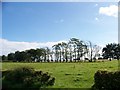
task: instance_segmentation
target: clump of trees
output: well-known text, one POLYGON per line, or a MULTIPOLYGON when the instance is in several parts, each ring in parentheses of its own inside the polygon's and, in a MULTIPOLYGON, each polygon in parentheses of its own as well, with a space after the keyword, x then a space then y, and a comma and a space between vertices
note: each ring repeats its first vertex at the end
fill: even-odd
MULTIPOLYGON (((7 59, 7 60, 12 61, 16 61, 21 62, 19 61, 26 62, 78 62, 82 60, 88 60, 90 62, 95 61, 97 57, 99 58, 101 56, 99 52, 102 48, 100 46, 96 45, 89 41, 87 42, 80 40, 76 38, 71 38, 68 42, 64 42, 58 43, 54 45, 50 48, 47 47, 43 48, 32 49, 23 51, 19 52, 21 51, 17 51, 14 53, 9 53, 7 56, 3 55, 2 58, 3 61, 7 59)), ((119 59, 120 53, 120 45, 118 44, 112 43, 114 44, 109 44, 104 47, 102 51, 103 53, 102 52, 102 57, 105 59, 111 58, 115 58, 119 59)))
POLYGON ((120 44, 112 43, 111 44, 107 44, 106 47, 104 47, 102 51, 103 53, 103 57, 104 59, 108 59, 108 57, 111 61, 111 59, 115 59, 119 60, 120 58, 120 44))

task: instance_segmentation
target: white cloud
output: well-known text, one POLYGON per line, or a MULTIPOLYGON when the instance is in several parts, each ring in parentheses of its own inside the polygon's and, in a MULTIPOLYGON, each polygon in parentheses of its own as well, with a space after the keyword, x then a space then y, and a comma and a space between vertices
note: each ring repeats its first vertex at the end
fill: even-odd
POLYGON ((99 6, 97 5, 99 4, 95 4, 95 7, 99 6))
POLYGON ((56 44, 60 42, 65 42, 67 41, 63 40, 55 42, 47 42, 43 43, 37 42, 23 42, 11 41, 4 39, 0 39, 0 45, 2 45, 0 49, 0 51, 3 51, 1 52, 0 53, 1 56, 2 54, 6 55, 11 52, 14 52, 18 50, 21 51, 29 49, 33 49, 43 47, 47 47, 51 48, 54 44, 56 44))
POLYGON ((111 5, 108 7, 100 7, 99 10, 99 14, 101 14, 109 16, 118 17, 118 6, 116 5, 111 5))
POLYGON ((64 21, 64 19, 58 19, 60 20, 56 20, 55 23, 63 23, 64 21))
POLYGON ((95 20, 98 21, 100 20, 96 17, 95 20))

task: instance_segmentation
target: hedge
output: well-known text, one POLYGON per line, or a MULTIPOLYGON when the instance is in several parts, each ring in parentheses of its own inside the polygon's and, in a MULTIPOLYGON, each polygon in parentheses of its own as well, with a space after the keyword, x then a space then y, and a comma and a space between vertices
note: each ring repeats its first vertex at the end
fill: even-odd
POLYGON ((21 68, 17 68, 13 70, 5 71, 3 72, 2 81, 2 89, 5 90, 3 89, 7 90, 16 89, 16 90, 21 88, 22 90, 22 88, 26 90, 28 90, 32 88, 33 89, 37 90, 37 89, 39 90, 41 88, 45 88, 45 87, 54 85, 55 79, 55 78, 50 76, 48 73, 44 73, 41 71, 36 71, 32 68, 26 67, 19 67, 21 68))
POLYGON ((92 87, 93 90, 120 90, 120 71, 111 72, 105 71, 100 71, 100 70, 96 72, 94 76, 94 81, 95 83, 92 87))

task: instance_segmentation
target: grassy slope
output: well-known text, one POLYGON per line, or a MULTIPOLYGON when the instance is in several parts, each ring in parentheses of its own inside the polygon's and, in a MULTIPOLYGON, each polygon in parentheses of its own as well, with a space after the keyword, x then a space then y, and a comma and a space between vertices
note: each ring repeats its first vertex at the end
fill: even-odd
POLYGON ((41 70, 45 72, 49 72, 52 76, 56 77, 56 81, 54 86, 52 87, 63 88, 89 88, 93 85, 94 81, 94 73, 98 70, 111 70, 109 71, 117 70, 118 68, 118 63, 115 59, 114 61, 98 62, 86 63, 88 62, 84 63, 2 63, 2 70, 12 69, 13 68, 21 66, 29 66, 33 67, 37 70, 41 70))

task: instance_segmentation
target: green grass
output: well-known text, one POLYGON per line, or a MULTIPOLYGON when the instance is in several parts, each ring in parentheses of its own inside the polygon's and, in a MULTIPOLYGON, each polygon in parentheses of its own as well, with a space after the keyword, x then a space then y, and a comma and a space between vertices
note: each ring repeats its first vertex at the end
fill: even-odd
POLYGON ((56 88, 90 88, 94 83, 94 73, 98 70, 104 70, 113 71, 118 70, 118 61, 116 60, 112 60, 114 61, 97 62, 93 62, 89 63, 90 62, 78 63, 5 63, 7 62, 3 63, 2 64, 2 70, 6 70, 15 68, 21 66, 30 66, 36 69, 37 70, 41 70, 45 72, 49 72, 52 76, 56 78, 55 83, 55 85, 51 87, 56 88))

